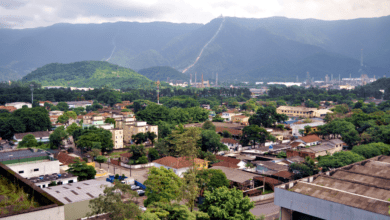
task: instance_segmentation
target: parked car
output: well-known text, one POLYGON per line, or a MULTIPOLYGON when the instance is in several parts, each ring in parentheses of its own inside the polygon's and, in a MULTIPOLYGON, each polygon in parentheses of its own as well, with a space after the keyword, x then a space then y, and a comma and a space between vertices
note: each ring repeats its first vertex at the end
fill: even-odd
POLYGON ((136 185, 131 185, 131 189, 133 190, 137 190, 141 188, 140 187, 136 185))
POLYGON ((145 211, 148 209, 143 206, 139 206, 140 210, 145 211))
POLYGON ((137 190, 138 195, 140 196, 144 196, 145 195, 145 191, 143 190, 137 190))

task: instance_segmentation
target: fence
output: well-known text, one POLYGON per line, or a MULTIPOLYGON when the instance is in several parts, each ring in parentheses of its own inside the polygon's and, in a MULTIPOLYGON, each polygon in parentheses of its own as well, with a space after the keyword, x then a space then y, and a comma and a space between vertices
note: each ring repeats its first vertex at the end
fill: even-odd
POLYGON ((146 168, 154 166, 154 163, 141 164, 133 165, 129 165, 121 162, 121 166, 126 168, 137 169, 146 168))
POLYGON ((251 197, 249 197, 251 201, 256 202, 266 200, 275 198, 274 197, 274 193, 270 193, 270 194, 263 195, 251 197))

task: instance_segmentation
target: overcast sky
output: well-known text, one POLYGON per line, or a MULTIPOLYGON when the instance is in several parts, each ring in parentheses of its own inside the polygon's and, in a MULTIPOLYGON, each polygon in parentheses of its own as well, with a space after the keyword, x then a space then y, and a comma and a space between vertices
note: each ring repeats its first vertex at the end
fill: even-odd
POLYGON ((390 0, 230 0, 226 1, 218 0, 0 0, 0 28, 30 28, 48 26, 57 23, 97 23, 123 21, 138 21, 142 22, 161 21, 165 21, 179 23, 206 23, 222 14, 225 16, 237 17, 258 18, 277 16, 283 16, 291 18, 313 18, 325 20, 335 20, 386 16, 390 14, 390 0))

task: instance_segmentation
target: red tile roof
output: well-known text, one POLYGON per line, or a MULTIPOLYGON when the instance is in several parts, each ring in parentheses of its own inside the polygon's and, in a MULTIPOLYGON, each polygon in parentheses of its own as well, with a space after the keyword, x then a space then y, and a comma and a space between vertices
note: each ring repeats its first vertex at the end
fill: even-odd
MULTIPOLYGON (((157 163, 165 166, 178 169, 192 166, 192 161, 188 159, 185 157, 176 158, 171 156, 166 156, 168 157, 161 158, 157 160, 153 161, 153 163, 157 163)), ((194 160, 195 164, 204 163, 205 161, 201 159, 195 158, 194 160)))
POLYGON ((300 142, 293 142, 290 146, 292 147, 290 148, 295 148, 299 146, 299 145, 303 143, 300 142))
POLYGON ((312 134, 314 135, 309 135, 299 138, 301 140, 305 142, 306 143, 310 143, 315 142, 323 140, 317 136, 319 135, 316 135, 312 134))
POLYGON ((231 163, 236 165, 241 162, 241 160, 229 157, 221 156, 217 155, 216 158, 217 159, 221 161, 223 161, 231 163))
POLYGON ((69 155, 66 153, 60 152, 57 157, 57 158, 59 161, 60 162, 64 165, 68 165, 74 163, 75 163, 74 160, 76 158, 69 155))
POLYGON ((250 118, 248 116, 242 115, 235 115, 237 116, 233 116, 231 117, 240 118, 250 118))
POLYGON ((227 131, 233 135, 238 136, 238 135, 242 135, 242 130, 233 129, 229 128, 220 127, 216 127, 216 131, 217 133, 221 133, 226 130, 227 131))
MULTIPOLYGON (((265 182, 270 184, 277 185, 282 183, 282 182, 276 179, 268 177, 265 177, 265 182)), ((256 176, 258 177, 254 177, 254 179, 262 182, 264 181, 264 177, 256 176)))
POLYGON ((221 143, 235 144, 240 143, 238 141, 231 138, 222 138, 221 143))
POLYGON ((231 168, 239 168, 238 166, 233 163, 230 163, 226 161, 222 161, 217 163, 216 163, 212 165, 213 167, 220 166, 231 168))
POLYGON ((293 179, 294 174, 288 171, 281 171, 272 175, 274 176, 281 177, 287 179, 293 179))
POLYGON ((13 106, 0 106, 0 109, 6 110, 10 112, 12 112, 16 110, 18 110, 13 106))

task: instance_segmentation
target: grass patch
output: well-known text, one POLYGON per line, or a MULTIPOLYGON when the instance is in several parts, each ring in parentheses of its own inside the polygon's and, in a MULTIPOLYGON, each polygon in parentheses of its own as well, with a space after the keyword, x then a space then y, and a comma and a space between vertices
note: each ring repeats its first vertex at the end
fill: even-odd
POLYGON ((120 156, 120 154, 126 153, 129 151, 118 151, 116 152, 112 152, 107 156, 110 158, 119 158, 120 156))

